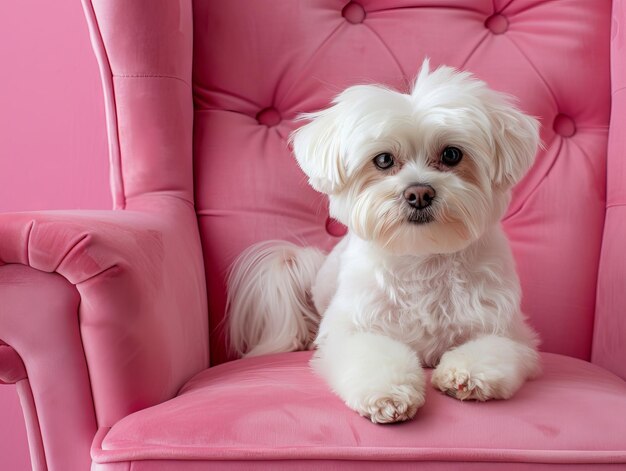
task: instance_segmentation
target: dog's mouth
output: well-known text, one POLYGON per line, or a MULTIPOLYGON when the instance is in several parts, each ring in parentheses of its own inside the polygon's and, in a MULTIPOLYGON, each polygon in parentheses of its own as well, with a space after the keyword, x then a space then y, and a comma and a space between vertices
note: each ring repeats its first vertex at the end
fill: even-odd
POLYGON ((413 224, 420 225, 429 223, 434 221, 435 219, 432 213, 427 209, 414 209, 410 214, 408 218, 408 222, 413 224))

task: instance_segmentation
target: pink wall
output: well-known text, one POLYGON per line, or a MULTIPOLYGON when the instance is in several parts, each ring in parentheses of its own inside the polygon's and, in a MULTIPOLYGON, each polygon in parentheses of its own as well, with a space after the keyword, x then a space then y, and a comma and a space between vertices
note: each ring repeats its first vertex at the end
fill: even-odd
MULTIPOLYGON (((21 0, 14 2, 0 2, 0 211, 75 208, 109 209, 112 205, 108 189, 108 169, 103 101, 97 65, 90 46, 88 33, 79 0, 66 0, 55 2, 21 0)), ((0 386, 0 469, 18 471, 30 469, 25 430, 14 386, 0 386)))

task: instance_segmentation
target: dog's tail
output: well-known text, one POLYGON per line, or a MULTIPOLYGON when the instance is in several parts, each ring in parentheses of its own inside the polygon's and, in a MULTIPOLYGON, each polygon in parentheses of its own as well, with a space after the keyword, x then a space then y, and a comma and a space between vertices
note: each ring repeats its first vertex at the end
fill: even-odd
POLYGON ((253 245, 246 250, 235 260, 227 281, 227 309, 230 346, 240 356, 255 356, 265 354, 300 350, 310 348, 315 337, 321 316, 315 309, 310 293, 318 272, 326 256, 324 253, 314 248, 303 248, 287 242, 279 241, 268 241, 253 245))

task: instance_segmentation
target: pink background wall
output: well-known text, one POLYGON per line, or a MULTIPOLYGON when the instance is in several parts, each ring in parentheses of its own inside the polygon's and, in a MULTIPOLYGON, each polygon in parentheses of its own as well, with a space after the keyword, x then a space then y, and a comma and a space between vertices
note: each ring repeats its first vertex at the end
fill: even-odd
MULTIPOLYGON (((57 2, 21 0, 17 2, 0 2, 0 211, 83 208, 108 209, 112 205, 108 187, 108 170, 103 100, 97 65, 90 46, 88 32, 79 0, 64 0, 57 2)), ((0 469, 18 471, 30 469, 25 429, 14 386, 0 386, 0 469)))

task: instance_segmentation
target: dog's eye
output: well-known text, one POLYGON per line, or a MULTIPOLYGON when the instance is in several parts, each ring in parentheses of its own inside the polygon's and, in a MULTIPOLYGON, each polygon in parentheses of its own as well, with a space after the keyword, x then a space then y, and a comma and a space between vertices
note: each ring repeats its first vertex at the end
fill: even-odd
POLYGON ((445 165, 450 167, 455 166, 460 163, 463 156, 463 154, 461 150, 455 147, 446 147, 443 151, 441 155, 441 162, 445 165))
POLYGON ((377 155, 374 159, 374 163, 378 169, 385 170, 391 168, 394 164, 394 157, 389 153, 382 153, 377 155))

